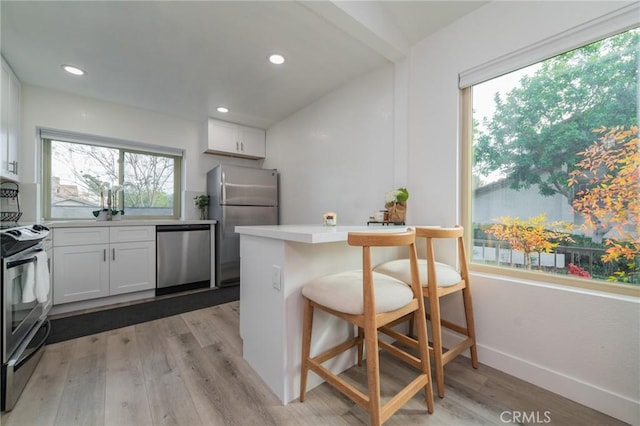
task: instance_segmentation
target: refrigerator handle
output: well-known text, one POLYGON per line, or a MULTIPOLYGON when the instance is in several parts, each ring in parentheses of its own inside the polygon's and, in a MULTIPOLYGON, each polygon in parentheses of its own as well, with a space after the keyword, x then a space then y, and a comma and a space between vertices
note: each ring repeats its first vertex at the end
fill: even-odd
POLYGON ((216 226, 220 227, 221 238, 223 241, 226 237, 226 208, 222 207, 224 208, 221 208, 221 221, 216 226))
POLYGON ((221 170, 220 187, 220 197, 219 204, 226 204, 226 174, 224 170, 221 170))

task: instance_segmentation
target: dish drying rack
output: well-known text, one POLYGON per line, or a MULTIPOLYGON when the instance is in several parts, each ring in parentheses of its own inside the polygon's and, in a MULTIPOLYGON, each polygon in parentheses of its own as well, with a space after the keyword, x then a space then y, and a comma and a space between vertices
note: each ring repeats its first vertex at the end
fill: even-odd
MULTIPOLYGON (((3 211, 0 212, 0 221, 5 222, 18 222, 23 213, 20 211, 19 198, 18 196, 19 192, 19 184, 12 182, 2 182, 0 185, 0 198, 10 199, 14 199, 16 202, 16 211, 4 211, 4 205, 3 207, 3 211)), ((9 203, 4 203, 5 207, 9 203)))

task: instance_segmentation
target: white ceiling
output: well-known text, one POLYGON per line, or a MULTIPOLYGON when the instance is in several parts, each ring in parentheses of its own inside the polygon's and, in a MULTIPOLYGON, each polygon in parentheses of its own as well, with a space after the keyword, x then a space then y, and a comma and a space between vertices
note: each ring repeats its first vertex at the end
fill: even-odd
POLYGON ((22 82, 29 84, 166 113, 200 121, 210 116, 264 128, 284 118, 352 79, 406 56, 411 45, 485 3, 480 1, 360 1, 354 2, 298 1, 13 1, 1 0, 0 5, 2 54, 22 82), (60 64, 72 64, 87 70, 87 75, 79 78, 66 74, 60 64), (288 60, 280 67, 267 63, 266 57, 271 52, 282 53, 288 60), (232 112, 224 115, 215 111, 218 105, 228 106, 232 112))

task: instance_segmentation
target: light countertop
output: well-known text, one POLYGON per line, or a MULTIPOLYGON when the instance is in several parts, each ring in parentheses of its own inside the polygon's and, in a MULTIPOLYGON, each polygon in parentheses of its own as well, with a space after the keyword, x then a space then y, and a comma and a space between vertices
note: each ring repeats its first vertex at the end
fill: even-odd
POLYGON ((314 244, 346 241, 349 232, 402 232, 408 227, 404 226, 359 226, 355 225, 351 226, 296 225, 263 225, 261 226, 236 226, 234 231, 240 234, 281 240, 314 244))
POLYGON ((79 220, 57 221, 53 221, 42 223, 49 228, 63 228, 82 227, 127 226, 145 226, 168 225, 213 224, 217 224, 217 220, 173 220, 169 219, 129 220, 123 220, 104 221, 90 220, 79 220))

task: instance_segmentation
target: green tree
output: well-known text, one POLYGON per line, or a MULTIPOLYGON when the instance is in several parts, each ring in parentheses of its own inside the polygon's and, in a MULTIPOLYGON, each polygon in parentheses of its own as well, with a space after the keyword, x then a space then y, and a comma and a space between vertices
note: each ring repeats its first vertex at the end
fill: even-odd
POLYGON ((575 191, 567 185, 569 171, 573 170, 578 159, 577 153, 584 151, 593 142, 592 129, 618 125, 628 127, 637 124, 637 103, 640 30, 635 29, 569 52, 543 62, 535 73, 520 80, 519 85, 504 95, 496 93, 494 97, 496 109, 493 118, 484 121, 484 131, 476 127, 474 154, 474 172, 479 175, 486 175, 499 170, 506 175, 511 189, 519 190, 537 186, 539 193, 544 196, 559 194, 566 197, 568 204, 572 203, 575 191))

